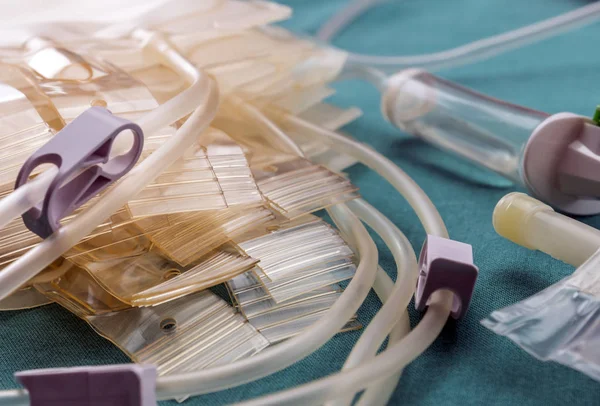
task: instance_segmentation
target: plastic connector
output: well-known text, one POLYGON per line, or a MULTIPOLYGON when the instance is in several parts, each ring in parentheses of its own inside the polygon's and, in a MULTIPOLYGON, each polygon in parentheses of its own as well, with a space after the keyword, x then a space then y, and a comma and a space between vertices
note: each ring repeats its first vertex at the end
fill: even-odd
POLYGON ((563 157, 559 167, 557 180, 559 188, 563 193, 578 196, 600 197, 600 127, 589 123, 585 123, 582 128, 579 137, 570 143, 563 157))
POLYGON ((440 237, 428 235, 419 258, 419 275, 415 297, 415 306, 417 310, 425 310, 432 294, 439 290, 448 290, 454 294, 453 304, 451 314, 454 319, 460 319, 466 314, 471 300, 479 270, 473 263, 472 249, 471 245, 440 237))
POLYGON ((501 199, 494 210, 493 223, 495 230, 502 236, 517 244, 533 250, 538 250, 574 266, 579 266, 600 248, 600 231, 576 220, 555 212, 551 207, 523 193, 510 193, 501 199))

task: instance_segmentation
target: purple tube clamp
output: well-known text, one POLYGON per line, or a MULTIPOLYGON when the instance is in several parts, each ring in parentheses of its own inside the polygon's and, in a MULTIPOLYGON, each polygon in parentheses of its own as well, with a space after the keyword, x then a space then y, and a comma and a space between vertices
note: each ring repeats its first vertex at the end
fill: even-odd
POLYGON ((66 126, 48 142, 34 153, 23 165, 17 177, 15 189, 25 184, 34 169, 43 164, 55 164, 58 168, 58 173, 48 188, 43 202, 24 213, 22 217, 27 228, 43 238, 47 238, 60 227, 60 220, 71 213, 129 171, 138 160, 143 148, 143 133, 140 127, 134 123, 115 116, 105 108, 95 106, 87 110, 66 126), (110 151, 115 138, 124 130, 131 130, 134 136, 132 148, 125 154, 109 159, 110 151))
POLYGON ((428 235, 420 254, 419 261, 419 275, 415 297, 415 306, 417 310, 422 311, 427 307, 431 295, 438 290, 450 290, 454 295, 451 316, 456 319, 462 318, 466 313, 470 303, 478 273, 478 269, 473 263, 472 249, 471 245, 432 235, 428 235))
POLYGON ((157 405, 155 392, 156 368, 150 365, 126 364, 118 365, 47 369, 24 371, 14 374, 17 378, 28 390, 31 406, 153 406, 157 405))

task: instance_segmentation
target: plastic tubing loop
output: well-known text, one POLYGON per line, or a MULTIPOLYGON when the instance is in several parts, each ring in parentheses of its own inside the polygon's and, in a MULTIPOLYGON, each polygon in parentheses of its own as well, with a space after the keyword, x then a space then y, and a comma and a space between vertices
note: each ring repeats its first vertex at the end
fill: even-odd
POLYGON ((357 18, 375 5, 388 1, 389 0, 352 0, 337 13, 324 23, 316 34, 316 38, 322 41, 328 41, 340 32, 357 18))
POLYGON ((552 37, 564 32, 596 22, 600 17, 600 3, 595 2, 563 14, 523 27, 494 36, 482 39, 445 51, 421 55, 399 56, 379 56, 348 53, 347 65, 345 69, 352 70, 359 66, 380 69, 390 73, 410 67, 420 67, 432 71, 456 67, 486 59, 511 50, 552 37))
MULTIPOLYGON (((256 374, 255 368, 259 365, 263 363, 261 358, 268 358, 268 353, 274 353, 274 350, 268 350, 248 360, 235 363, 228 366, 217 368, 210 370, 164 378, 160 378, 158 384, 159 397, 166 398, 186 394, 198 394, 213 391, 220 386, 224 389, 225 387, 236 386, 232 382, 224 383, 223 380, 231 381, 231 378, 237 378, 237 385, 245 382, 240 382, 239 375, 240 368, 242 368, 242 373, 249 373, 253 376, 247 380, 253 380, 267 374, 256 374), (173 385, 180 388, 180 392, 173 392, 173 385), (249 365, 251 368, 244 368, 244 364, 249 365), (202 379, 204 374, 207 379, 202 379), (228 374, 227 370, 233 372, 228 374), (170 387, 167 392, 166 387, 170 387)), ((371 255, 373 263, 371 267, 364 266, 364 268, 376 269, 377 256, 375 247, 372 241, 362 226, 350 212, 344 208, 337 207, 333 211, 336 216, 336 222, 342 225, 342 232, 356 236, 358 241, 363 245, 372 246, 373 252, 367 252, 367 256, 371 255), (354 231, 347 225, 350 217, 350 222, 356 228, 358 227, 359 232, 354 231), (366 235, 367 242, 361 240, 361 235, 366 235)), ((342 308, 346 307, 343 298, 348 298, 352 296, 356 298, 353 294, 357 286, 364 291, 363 297, 358 300, 356 306, 352 308, 350 312, 346 312, 351 316, 353 314, 368 292, 372 283, 374 283, 375 289, 384 292, 390 292, 384 288, 386 280, 391 284, 388 276, 380 270, 377 274, 377 277, 365 284, 361 277, 366 272, 361 269, 360 264, 355 277, 336 304, 338 308, 342 308)), ((376 381, 374 387, 383 386, 385 390, 383 393, 388 399, 395 387, 395 383, 399 375, 397 370, 396 375, 389 379, 376 381)), ((276 350, 281 347, 286 347, 286 343, 293 349, 297 349, 296 340, 301 345, 306 342, 305 338, 311 339, 312 333, 306 332, 292 340, 289 340, 285 343, 274 348, 276 350)), ((407 332, 407 326, 406 321, 392 331, 393 335, 391 342, 396 341, 407 332)), ((428 204, 425 206, 433 206, 426 196, 414 183, 407 182, 408 188, 412 185, 418 188, 418 193, 414 193, 417 197, 413 197, 412 201, 418 201, 419 192, 428 204)), ((331 311, 326 315, 310 330, 321 330, 318 326, 321 322, 325 322, 329 315, 335 316, 331 318, 335 321, 337 317, 331 311)), ((373 150, 367 156, 374 153, 376 160, 383 158, 373 150)), ((331 335, 335 334, 345 321, 345 317, 341 324, 335 328, 331 335)), ((361 253, 361 264, 364 264, 365 258, 363 251, 359 249, 361 253)), ((423 216, 426 218, 439 218, 439 213, 433 216, 423 216)), ((14 395, 16 391, 10 391, 4 394, 8 396, 14 395)), ((410 178, 396 167, 401 175, 410 179, 410 178)), ((279 362, 281 358, 276 355, 269 358, 276 359, 279 362)), ((357 146, 360 148, 362 144, 352 142, 357 146)), ((445 231, 443 225, 436 227, 445 231)), ((379 168, 381 172, 384 171, 385 166, 379 168)), ((282 348, 281 353, 286 354, 286 350, 282 348)), ((394 182, 398 185, 402 185, 402 182, 394 182)), ((331 323, 327 321, 325 328, 331 323)), ((414 353, 414 358, 418 355, 414 353)), ((370 392, 368 390, 365 396, 370 392)), ((395 166, 390 162, 391 166, 395 166)))
MULTIPOLYGON (((338 219, 337 218, 339 224, 342 224, 342 228, 347 228, 346 233, 348 233, 348 231, 352 231, 353 230, 348 230, 348 225, 347 227, 348 220, 348 216, 352 216, 346 211, 348 210, 342 207, 338 207, 333 210, 333 211, 338 219), (347 217, 345 219, 343 214, 344 212, 347 217), (340 213, 342 213, 342 217, 340 220, 340 213)), ((389 396, 395 385, 395 381, 391 378, 387 380, 383 380, 379 379, 379 381, 375 382, 378 385, 383 385, 387 390, 387 395, 389 398, 389 396), (390 385, 390 381, 392 384, 394 385, 390 385)), ((405 322, 403 327, 401 324, 400 328, 394 330, 396 336, 398 337, 405 333, 406 329, 406 324, 405 322)), ((374 253, 374 265, 371 269, 376 269, 376 248, 374 248, 374 245, 370 239, 367 234, 368 239, 375 250, 374 253)), ((357 277, 350 283, 356 282, 357 285, 358 283, 360 278, 358 276, 359 272, 357 272, 357 277)), ((340 299, 338 302, 339 303, 338 307, 342 307, 342 303, 340 303, 344 301, 340 299)), ((193 392, 189 390, 186 390, 182 393, 189 394, 193 392)), ((374 282, 376 286, 377 284, 377 278, 372 278, 374 279, 370 282, 374 282)), ((364 296, 365 296, 369 289, 371 284, 367 284, 369 285, 365 288, 367 289, 364 296)), ((349 296, 351 292, 347 290, 344 295, 349 296)), ((397 380, 398 375, 399 377, 397 370, 396 372, 396 377, 391 377, 397 380)), ((358 234, 356 232, 352 232, 356 237, 356 235, 360 235, 360 231, 358 234)), ((359 301, 358 305, 363 302, 361 301, 365 298, 364 297, 359 301)), ((441 227, 445 232, 445 229, 442 223, 441 227)), ((257 361, 261 361, 259 360, 255 359, 261 355, 257 356, 253 360, 257 361)), ((255 373, 254 375, 254 379, 257 379, 257 375, 255 373)), ((351 221, 357 222, 356 218, 355 218, 351 221)), ((239 366, 240 362, 233 365, 239 366)), ((364 231, 364 226, 363 228, 361 224, 360 226, 364 231)), ((415 357, 419 354, 414 354, 414 358, 415 357)), ((439 214, 436 213, 438 218, 439 218, 439 214)), ((12 392, 20 392, 18 391, 9 391, 12 392)), ((381 173, 383 170, 379 168, 381 173)), ((161 383, 161 381, 160 380, 159 383, 159 387, 161 383)), ((428 200, 426 196, 425 195, 425 199, 428 200)), ((11 395, 8 393, 6 393, 6 395, 11 395)), ((361 255, 363 258, 364 259, 364 255, 361 255)), ((361 239, 357 239, 358 242, 361 239)), ((354 310, 352 310, 352 313, 354 313, 354 310)), ((429 204, 432 206, 430 201, 429 204)), ((209 372, 214 372, 212 371, 206 371, 209 372)), ((399 170, 400 169, 396 167, 396 169, 398 169, 399 170)), ((175 377, 170 377, 173 378, 177 378, 175 377)), ((371 151, 372 153, 375 151, 371 151)), ((368 166, 372 166, 374 165, 370 165, 368 166)), ((332 313, 331 311, 328 313, 332 313)), ((203 384, 205 383, 207 382, 203 382, 203 384)), ((359 145, 361 144, 356 143, 359 145)), ((403 173, 402 171, 399 172, 403 173)), ((406 176, 405 173, 404 176, 406 176)), ((319 324, 319 322, 316 323, 319 324)), ((326 318, 328 317, 323 317, 326 318)), ((222 369, 224 368, 219 368, 222 369)))
MULTIPOLYGON (((160 398, 166 399, 183 395, 196 395, 226 389, 261 378, 289 366, 313 352, 329 340, 355 312, 366 296, 373 282, 374 276, 370 277, 365 276, 366 272, 373 273, 376 269, 376 248, 369 237, 369 243, 373 248, 375 256, 372 265, 362 268, 367 258, 359 248, 361 262, 359 269, 343 294, 329 311, 318 321, 302 333, 273 348, 264 351, 248 359, 231 364, 204 370, 159 378, 157 388, 160 398)), ((428 232, 447 237, 447 233, 439 214, 424 192, 402 171, 385 157, 361 144, 333 132, 327 132, 328 139, 333 142, 332 148, 337 151, 347 153, 380 172, 403 194, 418 213, 428 232)), ((346 208, 340 205, 333 208, 334 220, 340 227, 343 234, 356 236, 360 236, 364 228, 346 208), (345 222, 350 222, 359 233, 354 232, 345 222)), ((315 126, 312 130, 327 131, 315 126)), ((324 135, 317 131, 314 136, 324 135)))
MULTIPOLYGON (((379 234, 391 251, 396 262, 397 272, 397 280, 386 302, 371 321, 353 348, 343 367, 344 370, 357 366, 362 362, 375 356, 379 348, 394 326, 398 323, 405 313, 397 310, 407 308, 414 292, 418 277, 418 270, 417 259, 410 243, 399 229, 388 219, 362 199, 359 199, 348 203, 349 208, 374 230, 379 234)), ((329 403, 330 406, 351 405, 355 394, 348 394, 348 396, 329 403)))

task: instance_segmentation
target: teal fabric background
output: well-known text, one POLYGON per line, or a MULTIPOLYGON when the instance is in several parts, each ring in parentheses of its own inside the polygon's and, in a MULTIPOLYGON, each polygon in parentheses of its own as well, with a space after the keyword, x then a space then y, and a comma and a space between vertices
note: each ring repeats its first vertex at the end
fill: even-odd
MULTIPOLYGON (((573 268, 538 252, 531 252, 499 237, 492 228, 491 215, 496 202, 505 194, 516 189, 502 179, 487 173, 398 132, 383 120, 379 112, 379 95, 370 85, 356 82, 335 84, 338 92, 330 101, 341 106, 358 106, 364 110, 364 116, 346 128, 346 132, 371 145, 394 161, 419 183, 440 210, 452 238, 472 244, 480 275, 469 315, 459 323, 448 325, 434 345, 406 369, 391 403, 415 405, 549 405, 558 404, 587 405, 600 404, 600 385, 583 375, 558 364, 538 362, 505 338, 496 336, 478 323, 493 310, 512 304, 535 293, 571 273, 573 268)), ((588 3, 574 0, 455 0, 405 0, 386 3, 371 10, 334 40, 335 45, 358 52, 376 54, 414 54, 442 50, 550 17, 588 3)), ((444 77, 496 97, 551 113, 566 111, 590 115, 600 100, 596 87, 600 77, 600 53, 597 46, 600 30, 600 23, 477 64, 439 73, 444 77)), ((36 368, 128 362, 126 357, 109 342, 97 336, 86 324, 59 307, 51 305, 33 311, 0 313, 0 388, 14 388, 13 371, 36 368)), ((307 359, 277 374, 232 390, 191 399, 185 404, 206 405, 229 403, 298 385, 338 371, 360 332, 339 335, 307 359)), ((400 227, 417 248, 426 235, 406 202, 379 177, 361 166, 349 170, 350 177, 361 189, 362 195, 400 227)), ((296 9, 293 19, 282 25, 296 32, 311 34, 346 1, 288 0, 288 4, 296 9)), ((381 304, 372 293, 359 312, 359 320, 367 324, 381 304)), ((392 276, 395 272, 391 256, 377 238, 382 265, 392 276)), ((582 219, 593 226, 600 226, 600 217, 582 219)), ((412 311, 413 325, 421 317, 412 311)))

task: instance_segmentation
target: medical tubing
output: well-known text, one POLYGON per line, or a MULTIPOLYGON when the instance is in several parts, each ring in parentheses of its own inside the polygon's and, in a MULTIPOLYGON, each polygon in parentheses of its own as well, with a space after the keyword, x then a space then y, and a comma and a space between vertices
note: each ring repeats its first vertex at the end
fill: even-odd
POLYGON ((406 56, 374 56, 349 53, 347 61, 348 66, 363 65, 389 72, 411 67, 422 67, 431 71, 463 65, 485 59, 516 48, 554 36, 563 32, 595 22, 600 18, 600 3, 595 2, 590 4, 551 18, 526 26, 494 36, 482 39, 448 50, 429 54, 406 56))
POLYGON ((364 144, 332 131, 320 127, 295 116, 285 114, 282 118, 289 124, 307 131, 306 135, 317 137, 335 151, 349 155, 353 157, 376 172, 385 179, 402 194, 416 213, 427 233, 447 237, 447 231, 439 213, 429 198, 418 185, 402 170, 386 157, 364 144))
POLYGON ((356 312, 368 294, 375 278, 378 258, 377 249, 372 239, 358 218, 343 204, 331 207, 331 213, 336 217, 344 232, 354 234, 356 238, 360 259, 355 275, 340 297, 323 317, 298 335, 282 343, 261 352, 253 357, 230 364, 205 370, 160 377, 157 382, 157 391, 159 399, 169 399, 183 395, 196 395, 226 389, 264 377, 289 366, 312 353, 335 335, 356 312))
POLYGON ((316 38, 322 41, 328 41, 351 23, 358 17, 372 7, 379 3, 386 1, 387 0, 355 0, 351 1, 322 25, 316 34, 316 38))
POLYGON ((8 390, 0 391, 0 406, 30 406, 29 397, 27 391, 23 389, 14 389, 12 390, 8 390))
MULTIPOLYGON (((372 384, 368 387, 360 398, 358 405, 367 406, 372 406, 379 405, 383 406, 387 405, 396 388, 403 371, 400 371, 389 378, 385 378, 372 384)), ((383 304, 387 301, 394 287, 394 283, 387 273, 380 267, 379 267, 373 289, 383 304)), ((388 346, 400 340, 410 332, 410 323, 407 309, 405 310, 400 320, 393 328, 389 336, 388 346)))
MULTIPOLYGON (((215 82, 209 77, 193 69, 180 71, 193 84, 178 96, 179 102, 170 105, 181 110, 180 103, 186 105, 191 110, 198 105, 199 96, 204 102, 194 112, 173 137, 169 138, 161 147, 128 173, 125 177, 99 199, 97 203, 77 216, 70 222, 59 229, 54 234, 9 265, 0 274, 0 300, 7 296, 94 230, 97 224, 122 207, 167 167, 177 160, 197 138, 198 134, 210 124, 218 108, 218 89, 215 82)), ((145 125, 158 122, 154 119, 141 120, 145 125)), ((179 70, 178 66, 173 67, 179 70)))
MULTIPOLYGON (((384 302, 394 291, 394 287, 402 286, 400 295, 408 294, 405 309, 414 291, 417 276, 416 271, 417 265, 415 255, 409 242, 397 227, 374 208, 362 199, 357 200, 365 207, 364 213, 365 217, 358 216, 380 234, 386 234, 389 238, 383 241, 390 247, 401 245, 401 249, 391 249, 397 261, 398 279, 395 286, 391 278, 379 267, 373 286, 373 289, 384 302), (411 269, 415 269, 413 280, 407 282, 405 277, 399 276, 409 274, 411 269), (387 229, 390 227, 394 228, 392 234, 387 229), (412 285, 412 289, 405 288, 412 285)), ((368 388, 367 400, 385 404, 392 394, 401 375, 401 371, 393 376, 375 383, 372 388, 368 388)), ((266 133, 286 142, 293 143, 281 129, 256 109, 253 112, 253 117, 268 127, 266 133)), ((388 329, 400 329, 390 336, 390 343, 397 341, 411 330, 406 311, 406 318, 402 326, 392 320, 388 329)), ((374 356, 381 343, 387 334, 387 329, 381 340, 370 356, 374 356)), ((402 307, 395 304, 390 304, 396 308, 387 307, 392 309, 393 314, 398 314, 397 309, 402 307)), ((371 331, 363 334, 366 340, 370 339, 371 331)), ((352 241, 352 234, 344 236, 352 241)), ((348 398, 345 403, 351 403, 353 398, 348 398)))
MULTIPOLYGON (((349 208, 381 237, 390 250, 396 262, 397 272, 397 279, 393 289, 386 302, 371 321, 353 348, 342 369, 349 369, 374 356, 392 329, 399 321, 403 314, 402 309, 406 309, 414 293, 418 277, 418 270, 417 259, 410 243, 403 234, 392 222, 362 199, 359 199, 348 203, 349 208)), ((352 403, 353 394, 349 394, 343 398, 329 404, 339 406, 352 403)))
POLYGON ((13 191, 7 196, 0 200, 0 230, 8 224, 15 218, 23 214, 43 199, 50 184, 58 172, 58 167, 52 166, 27 183, 13 191))
MULTIPOLYGON (((389 401, 395 390, 401 377, 403 370, 401 370, 387 378, 382 379, 370 385, 361 396, 355 406, 384 406, 388 405, 389 401)), ((410 322, 408 313, 405 309, 403 315, 390 334, 388 342, 389 346, 399 341, 410 333, 410 322)))
POLYGON ((262 131, 265 137, 272 138, 274 144, 281 143, 292 152, 301 157, 305 156, 302 150, 291 138, 269 119, 257 108, 249 103, 238 97, 230 97, 229 100, 245 114, 249 116, 256 121, 256 123, 262 131))
POLYGON ((316 404, 321 404, 327 400, 347 395, 347 393, 359 391, 384 378, 392 376, 407 365, 432 344, 441 331, 446 322, 450 312, 453 294, 447 291, 439 291, 433 295, 427 312, 421 321, 410 334, 400 341, 395 343, 383 352, 356 368, 353 368, 295 388, 237 404, 239 406, 299 405, 316 404))

